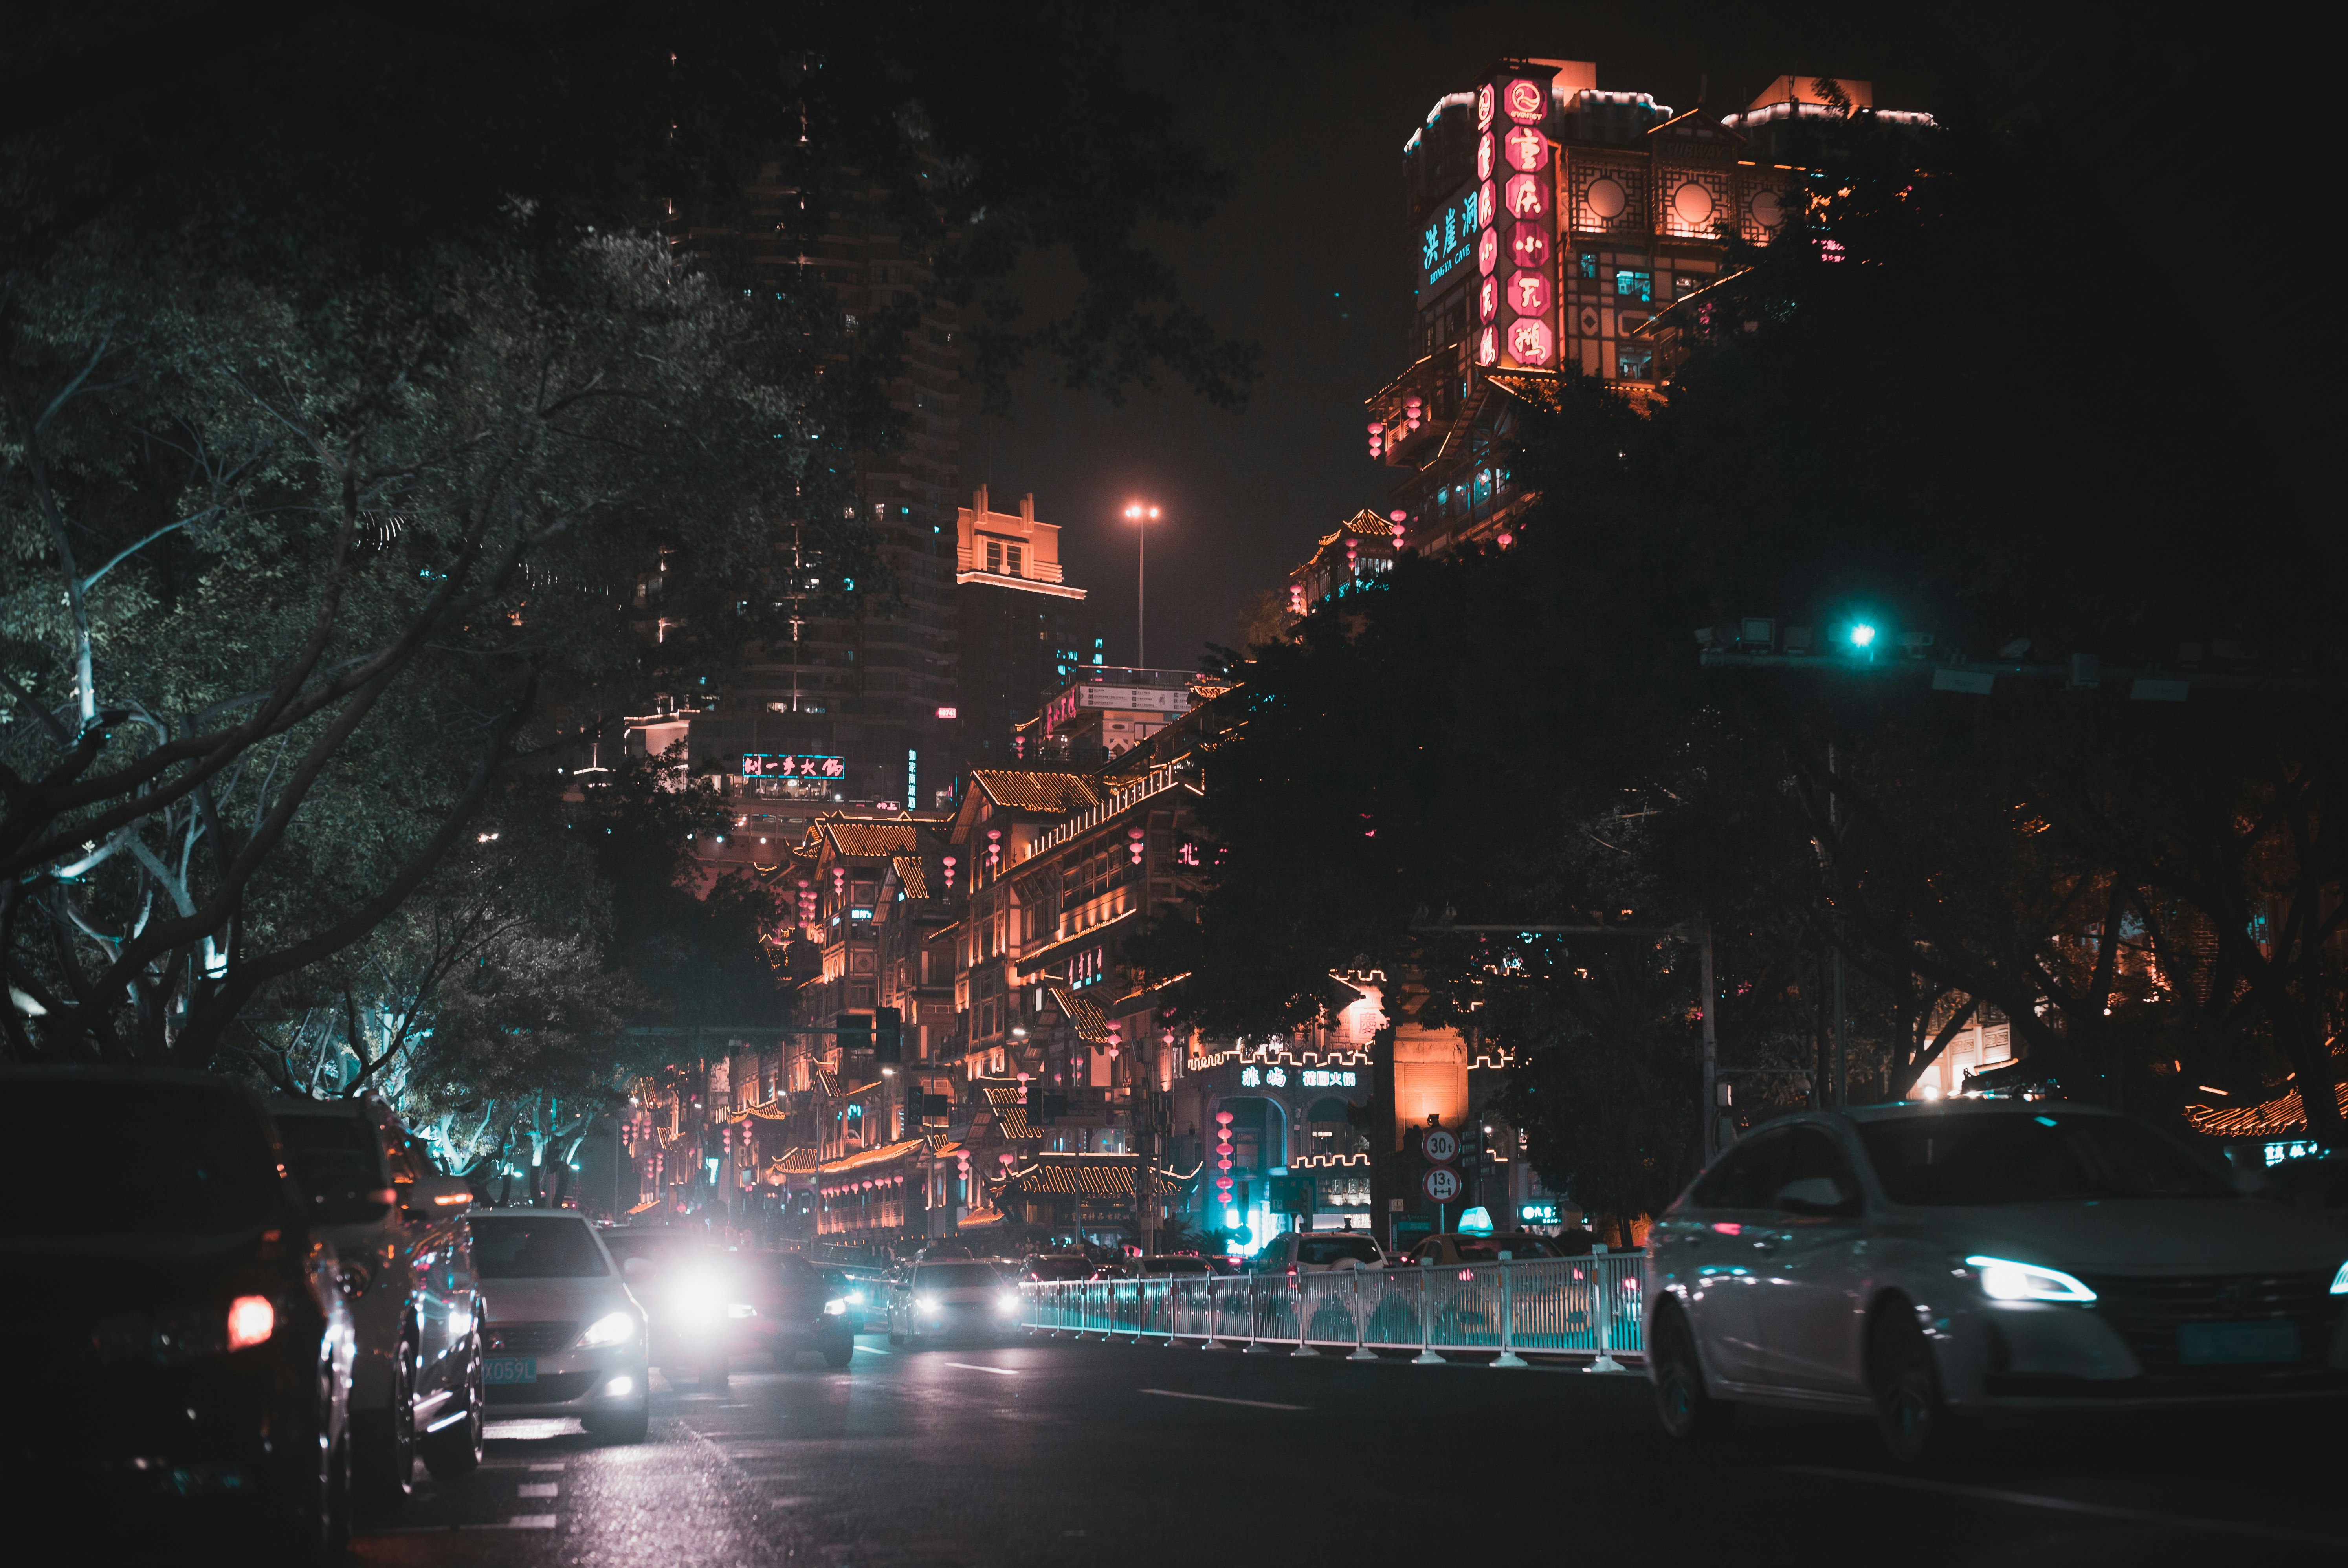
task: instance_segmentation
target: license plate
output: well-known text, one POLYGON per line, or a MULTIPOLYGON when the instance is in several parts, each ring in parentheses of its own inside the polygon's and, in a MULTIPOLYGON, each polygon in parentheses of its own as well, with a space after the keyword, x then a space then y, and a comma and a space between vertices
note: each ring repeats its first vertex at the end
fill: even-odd
POLYGON ((2179 1360, 2184 1365, 2266 1364, 2291 1362, 2299 1359, 2300 1345, 2297 1326, 2287 1322, 2188 1323, 2178 1327, 2179 1360))
POLYGON ((489 1384, 529 1384, 537 1381, 536 1363, 533 1358, 512 1358, 492 1357, 484 1359, 484 1381, 489 1384))

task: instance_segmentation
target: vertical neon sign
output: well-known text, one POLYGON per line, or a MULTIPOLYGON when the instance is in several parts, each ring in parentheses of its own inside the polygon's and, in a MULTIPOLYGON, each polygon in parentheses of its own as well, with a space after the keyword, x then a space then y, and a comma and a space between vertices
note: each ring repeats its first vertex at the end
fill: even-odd
POLYGON ((1486 215, 1496 241, 1505 243, 1506 256, 1495 256, 1499 288, 1498 311, 1480 317, 1491 328, 1478 344, 1480 362, 1509 368, 1551 369, 1556 364, 1558 339, 1552 316, 1557 294, 1550 270, 1555 242, 1553 149, 1544 130, 1550 96, 1546 82, 1524 77, 1505 77, 1487 85, 1478 94, 1478 102, 1493 101, 1497 107, 1500 213, 1486 215))

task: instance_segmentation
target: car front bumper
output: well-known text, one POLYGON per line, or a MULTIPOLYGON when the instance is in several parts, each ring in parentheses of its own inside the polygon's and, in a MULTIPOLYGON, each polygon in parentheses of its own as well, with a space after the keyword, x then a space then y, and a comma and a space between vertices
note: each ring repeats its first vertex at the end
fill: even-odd
POLYGON ((525 1359, 534 1362, 535 1380, 528 1382, 484 1382, 485 1414, 492 1419, 574 1415, 607 1410, 628 1410, 643 1407, 648 1395, 648 1369, 644 1349, 639 1344, 576 1349, 530 1358, 492 1355, 488 1359, 493 1372, 496 1363, 525 1359))

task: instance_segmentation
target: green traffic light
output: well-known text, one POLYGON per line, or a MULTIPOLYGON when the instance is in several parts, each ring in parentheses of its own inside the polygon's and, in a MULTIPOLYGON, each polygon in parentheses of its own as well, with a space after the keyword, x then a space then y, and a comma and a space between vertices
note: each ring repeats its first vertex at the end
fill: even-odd
POLYGON ((1852 626, 1849 634, 1850 642, 1856 647, 1862 649, 1871 646, 1877 635, 1875 627, 1864 623, 1852 626))

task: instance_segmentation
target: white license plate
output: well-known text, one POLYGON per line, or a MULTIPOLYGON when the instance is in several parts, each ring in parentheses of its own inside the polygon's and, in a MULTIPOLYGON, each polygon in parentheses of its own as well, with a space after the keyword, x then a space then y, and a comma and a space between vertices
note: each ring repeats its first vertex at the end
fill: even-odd
POLYGON ((491 1357, 484 1359, 484 1381, 489 1384, 530 1384, 538 1380, 534 1358, 491 1357))

